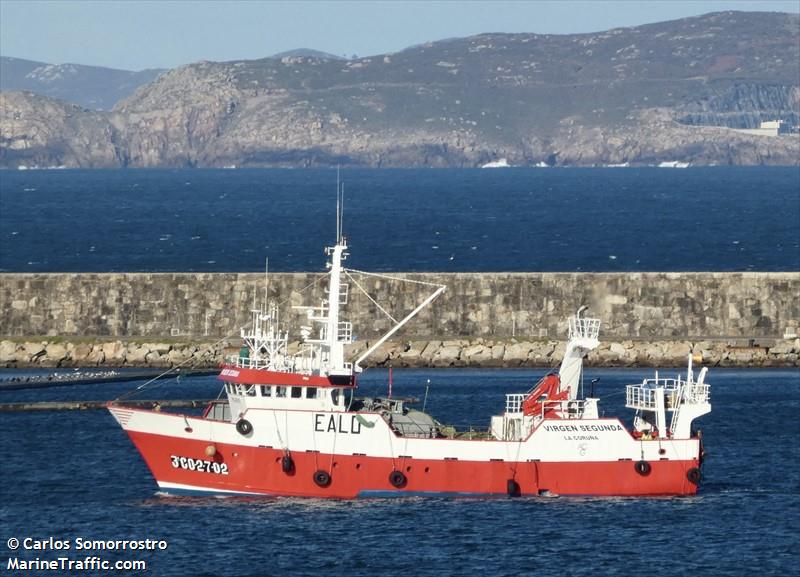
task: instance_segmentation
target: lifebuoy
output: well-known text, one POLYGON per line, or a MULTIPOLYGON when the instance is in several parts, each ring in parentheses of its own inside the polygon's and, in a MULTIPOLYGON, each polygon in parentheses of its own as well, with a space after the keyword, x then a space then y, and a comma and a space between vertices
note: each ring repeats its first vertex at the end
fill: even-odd
POLYGON ((285 454, 281 459, 281 463, 282 471, 288 474, 294 470, 294 463, 292 458, 289 454, 285 454))
POLYGON ((635 469, 637 473, 643 476, 650 474, 651 470, 651 465, 647 461, 641 460, 635 463, 635 469))
POLYGON ((509 479, 507 482, 507 492, 509 496, 513 497, 520 496, 520 487, 518 483, 513 479, 509 479))
POLYGON ((403 488, 407 483, 407 479, 404 473, 398 470, 393 470, 389 476, 389 481, 391 485, 397 488, 403 488))
POLYGON ((687 478, 691 483, 698 486, 702 478, 702 474, 700 469, 696 467, 693 467, 688 470, 686 474, 687 478))
POLYGON ((323 470, 317 470, 313 476, 314 483, 320 487, 327 487, 331 482, 331 475, 327 472, 323 470))
POLYGON ((236 429, 241 435, 246 436, 253 432, 253 428, 252 424, 248 420, 244 419, 239 419, 236 424, 236 429))

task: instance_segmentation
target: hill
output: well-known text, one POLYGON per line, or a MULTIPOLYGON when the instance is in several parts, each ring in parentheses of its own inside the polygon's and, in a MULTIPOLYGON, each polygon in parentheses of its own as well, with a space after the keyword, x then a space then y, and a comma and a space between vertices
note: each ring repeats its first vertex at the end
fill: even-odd
POLYGON ((0 91, 28 91, 75 103, 87 109, 110 110, 118 101, 131 95, 138 87, 151 81, 164 70, 153 69, 135 72, 131 71, 75 64, 63 64, 57 65, 11 57, 1 56, 0 61, 0 91))
POLYGON ((738 133, 730 128, 755 127, 761 120, 782 119, 795 126, 800 123, 800 19, 796 14, 727 12, 655 24, 580 35, 492 34, 429 43, 396 53, 345 61, 301 55, 246 61, 196 63, 168 71, 117 104, 112 112, 72 111, 67 119, 62 105, 28 93, 2 93, 0 159, 2 165, 133 166, 302 166, 334 164, 372 166, 476 166, 505 157, 512 165, 585 165, 619 163, 646 164, 677 160, 701 164, 796 164, 800 155, 799 135, 769 137, 738 133), (40 108, 55 116, 35 114, 40 108))
POLYGON ((284 58, 303 57, 333 60, 345 60, 344 57, 316 50, 304 48, 296 49, 273 54, 271 58, 281 59, 284 58))

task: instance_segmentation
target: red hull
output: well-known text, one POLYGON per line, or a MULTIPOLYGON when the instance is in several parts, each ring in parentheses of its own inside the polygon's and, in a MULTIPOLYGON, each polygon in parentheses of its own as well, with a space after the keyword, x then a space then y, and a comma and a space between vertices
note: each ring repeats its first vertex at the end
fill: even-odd
POLYGON ((509 493, 509 480, 514 479, 521 495, 538 495, 546 492, 562 495, 634 496, 639 495, 693 495, 698 487, 687 479, 686 471, 699 465, 697 460, 651 462, 651 472, 643 476, 636 472, 633 461, 593 462, 525 462, 436 460, 378 458, 353 455, 334 455, 311 452, 291 453, 294 469, 288 474, 282 470, 281 462, 284 452, 278 449, 215 443, 216 454, 212 459, 204 454, 209 443, 133 431, 127 431, 159 484, 168 491, 227 492, 272 495, 345 498, 384 494, 450 494, 503 495, 509 493), (171 464, 173 455, 214 462, 227 465, 227 475, 176 468, 171 464), (389 477, 393 470, 402 471, 408 482, 400 490, 390 483, 389 477), (314 483, 313 474, 319 470, 329 472, 331 483, 323 488, 314 483))

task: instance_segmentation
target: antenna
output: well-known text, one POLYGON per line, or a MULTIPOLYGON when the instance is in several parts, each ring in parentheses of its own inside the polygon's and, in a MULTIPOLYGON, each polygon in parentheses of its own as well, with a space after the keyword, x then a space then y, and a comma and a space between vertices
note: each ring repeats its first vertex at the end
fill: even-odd
POLYGON ((269 258, 268 256, 264 265, 264 312, 267 313, 267 303, 269 300, 269 258))
POLYGON ((341 166, 337 165, 337 174, 336 197, 336 242, 339 242, 341 230, 340 213, 340 167, 341 166))
POLYGON ((340 237, 340 241, 343 234, 343 224, 344 202, 344 184, 342 181, 341 188, 341 193, 340 212, 339 223, 340 221, 339 229, 340 237))

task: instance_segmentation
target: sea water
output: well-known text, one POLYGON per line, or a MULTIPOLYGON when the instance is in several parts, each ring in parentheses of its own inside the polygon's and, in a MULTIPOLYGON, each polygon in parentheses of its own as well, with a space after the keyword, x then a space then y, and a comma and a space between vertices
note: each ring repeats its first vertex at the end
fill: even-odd
MULTIPOLYGON (((412 498, 342 501, 278 498, 187 498, 162 495, 129 439, 105 410, 0 414, 0 546, 7 558, 53 560, 63 553, 8 549, 7 539, 156 539, 168 542, 166 551, 98 553, 103 559, 145 559, 150 575, 310 576, 335 575, 622 575, 792 575, 796 573, 800 504, 796 414, 800 406, 800 379, 796 370, 710 370, 713 412, 699 420, 708 453, 699 495, 680 498, 588 498, 558 497, 471 499, 412 498)), ((424 271, 795 271, 800 269, 800 175, 797 168, 714 168, 676 169, 342 170, 345 187, 344 228, 351 246, 350 266, 371 270, 424 271)), ((250 271, 263 269, 265 257, 277 271, 322 270, 322 247, 335 241, 335 170, 0 171, 0 268, 4 271, 250 271)), ((443 423, 486 428, 491 414, 502 412, 505 392, 525 392, 546 370, 441 369, 394 371, 394 394, 427 399, 426 409, 443 423)), ((112 399, 140 383, 72 386, 0 393, 0 402, 112 399)), ((606 414, 623 414, 624 384, 641 381, 647 370, 591 370, 606 414)), ((149 398, 213 398, 220 392, 215 378, 158 381, 139 394, 149 398)), ((361 379, 361 394, 384 394, 387 372, 371 370, 361 379)))
MULTIPOLYGON (((105 559, 145 559, 150 576, 302 576, 341 575, 370 577, 381 574, 425 576, 460 575, 602 576, 749 575, 796 575, 800 509, 800 469, 798 465, 796 413, 800 407, 800 384, 797 370, 710 370, 712 412, 697 421, 708 453, 697 497, 629 498, 548 497, 471 499, 409 498, 338 501, 292 498, 189 498, 162 495, 129 439, 106 410, 1 414, 0 425, 3 453, 0 468, 0 550, 8 537, 48 539, 154 539, 167 541, 166 551, 93 553, 105 559)), ((525 392, 546 370, 439 369, 394 371, 394 395, 417 397, 421 406, 428 388, 426 410, 446 424, 487 427, 490 415, 502 412, 505 392, 525 392)), ((599 377, 595 392, 606 415, 619 415, 628 427, 633 413, 624 410, 624 385, 651 375, 650 371, 634 369, 587 369, 587 379, 599 377)), ((77 399, 111 399, 139 383, 77 386, 0 393, 0 402, 77 399)), ((212 376, 155 382, 139 394, 140 398, 213 398, 220 386, 212 376)), ((386 394, 387 371, 371 369, 362 376, 360 394, 386 394)), ((24 551, 19 558, 55 559, 55 552, 24 551)), ((663 376, 674 376, 680 369, 661 370, 663 376)), ((73 551, 70 558, 86 557, 73 551)))
MULTIPOLYGON (((344 229, 353 253, 347 265, 370 271, 800 271, 800 167, 710 167, 683 169, 631 168, 341 170, 344 187, 344 229)), ((336 170, 100 170, 0 171, 0 270, 21 272, 136 271, 261 271, 267 258, 273 271, 317 271, 324 267, 322 248, 335 242, 336 170)))

